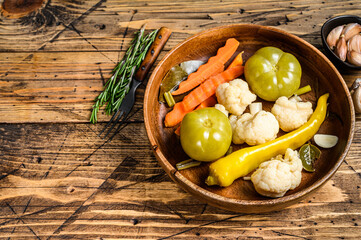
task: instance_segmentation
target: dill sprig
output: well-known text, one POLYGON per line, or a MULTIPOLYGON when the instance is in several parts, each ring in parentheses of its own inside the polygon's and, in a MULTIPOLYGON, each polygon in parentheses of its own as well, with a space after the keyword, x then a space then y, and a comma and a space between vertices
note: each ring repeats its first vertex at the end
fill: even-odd
POLYGON ((154 41, 158 30, 154 30, 148 34, 144 35, 144 26, 139 31, 135 33, 135 36, 131 43, 131 45, 128 49, 120 62, 115 67, 112 72, 113 73, 109 80, 105 83, 104 89, 95 99, 95 104, 91 107, 93 108, 90 119, 91 123, 97 123, 97 115, 101 107, 106 104, 105 110, 106 114, 110 115, 117 111, 121 105, 124 98, 127 93, 128 93, 133 76, 136 71, 144 59, 147 53, 150 46, 154 41))

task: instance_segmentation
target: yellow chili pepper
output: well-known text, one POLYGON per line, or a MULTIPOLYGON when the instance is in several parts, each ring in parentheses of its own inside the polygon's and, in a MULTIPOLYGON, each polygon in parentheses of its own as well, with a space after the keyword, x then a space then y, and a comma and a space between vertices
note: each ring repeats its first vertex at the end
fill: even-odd
POLYGON ((256 146, 244 148, 234 152, 212 163, 209 168, 210 172, 206 182, 207 185, 218 185, 226 187, 232 184, 235 179, 246 175, 256 169, 261 163, 270 159, 280 154, 284 154, 287 148, 290 148, 294 150, 300 147, 312 138, 318 131, 325 118, 327 110, 327 100, 330 94, 326 93, 319 98, 316 109, 308 121, 303 126, 272 141, 256 146))

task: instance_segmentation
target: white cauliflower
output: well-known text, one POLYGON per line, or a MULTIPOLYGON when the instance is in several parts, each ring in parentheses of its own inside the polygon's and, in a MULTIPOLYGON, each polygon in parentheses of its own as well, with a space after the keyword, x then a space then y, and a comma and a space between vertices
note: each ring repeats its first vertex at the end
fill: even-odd
POLYGON ((286 151, 284 158, 280 155, 268 161, 262 163, 256 171, 251 175, 251 179, 257 192, 264 196, 276 198, 277 197, 282 197, 289 190, 293 190, 300 184, 302 176, 302 163, 298 155, 297 151, 293 151, 292 149, 288 148, 286 151))
POLYGON ((288 148, 286 151, 285 155, 283 158, 282 155, 278 155, 272 160, 278 160, 288 164, 290 168, 290 170, 293 176, 291 183, 291 190, 294 189, 300 184, 302 175, 301 173, 303 168, 301 159, 300 159, 297 151, 293 151, 292 149, 288 148))
POLYGON ((254 115, 246 113, 238 117, 232 114, 229 119, 231 124, 233 133, 232 138, 234 144, 241 144, 245 142, 249 145, 254 145, 261 144, 267 142, 276 138, 279 131, 279 126, 278 122, 275 117, 272 113, 261 110, 254 115))
POLYGON ((215 104, 214 108, 215 107, 218 111, 219 110, 223 113, 228 117, 229 112, 227 111, 225 107, 221 104, 215 104))
POLYGON ((288 99, 287 97, 283 96, 278 98, 275 103, 271 111, 277 119, 279 123, 280 127, 283 131, 288 132, 296 129, 300 127, 307 122, 310 116, 312 115, 313 111, 312 107, 312 103, 308 102, 303 102, 299 101, 295 98, 288 99))
POLYGON ((216 91, 216 95, 218 103, 222 104, 231 114, 237 115, 241 115, 249 104, 256 100, 257 96, 250 91, 247 83, 241 79, 235 79, 228 83, 224 83, 218 86, 216 91))

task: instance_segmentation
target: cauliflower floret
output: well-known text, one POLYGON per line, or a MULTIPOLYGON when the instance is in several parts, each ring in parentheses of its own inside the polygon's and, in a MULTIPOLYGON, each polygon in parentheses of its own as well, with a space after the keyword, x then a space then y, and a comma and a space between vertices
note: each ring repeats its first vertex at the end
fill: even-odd
POLYGON ((231 114, 240 115, 244 112, 247 106, 251 103, 256 100, 257 96, 250 91, 247 83, 241 79, 235 79, 228 83, 224 83, 218 86, 216 91, 216 95, 218 103, 222 104, 231 114))
POLYGON ((261 195, 271 197, 281 197, 290 189, 291 185, 290 179, 292 179, 292 175, 290 171, 290 168, 288 164, 277 160, 271 160, 261 164, 257 170, 252 174, 251 179, 257 192, 261 195))
POLYGON ((232 127, 233 135, 232 139, 234 144, 241 144, 245 142, 249 145, 254 145, 261 144, 267 142, 276 138, 279 131, 279 126, 278 122, 273 114, 262 110, 253 115, 249 113, 245 113, 239 117, 231 115, 229 119, 232 127))
POLYGON ((232 128, 232 132, 233 132, 236 126, 236 123, 238 119, 238 116, 234 115, 230 115, 229 118, 230 123, 232 128))
POLYGON ((312 115, 313 111, 312 107, 312 103, 308 102, 302 102, 298 101, 294 98, 289 99, 283 95, 282 97, 278 98, 275 103, 271 111, 274 114, 278 121, 281 129, 286 132, 294 130, 300 127, 307 122, 310 116, 312 115))
POLYGON ((214 108, 215 107, 218 111, 219 110, 223 113, 228 117, 229 112, 227 111, 225 107, 221 104, 215 104, 214 108))
POLYGON ((302 163, 298 155, 297 151, 293 151, 292 149, 288 148, 283 159, 281 154, 277 156, 268 161, 262 163, 256 171, 251 175, 251 179, 257 192, 264 196, 276 198, 277 197, 282 197, 289 190, 293 190, 300 184, 302 176, 302 163))
POLYGON ((286 151, 285 155, 283 158, 281 154, 272 159, 274 160, 278 160, 289 164, 291 173, 293 174, 293 177, 291 183, 291 190, 294 189, 300 184, 302 175, 301 173, 303 168, 302 163, 302 162, 299 157, 297 151, 293 151, 292 149, 288 148, 286 151))

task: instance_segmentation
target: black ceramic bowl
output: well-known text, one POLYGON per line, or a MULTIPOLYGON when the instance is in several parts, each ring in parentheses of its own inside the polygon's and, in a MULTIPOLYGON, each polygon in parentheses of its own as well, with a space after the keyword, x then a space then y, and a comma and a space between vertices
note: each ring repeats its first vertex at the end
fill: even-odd
POLYGON ((325 50, 325 52, 328 57, 340 71, 355 70, 361 70, 361 66, 356 66, 347 62, 340 60, 327 44, 326 40, 328 35, 331 31, 333 29, 338 26, 343 25, 350 23, 357 23, 361 24, 361 18, 357 16, 349 15, 341 15, 343 16, 338 16, 331 19, 330 19, 324 23, 321 29, 321 34, 323 46, 325 50))

